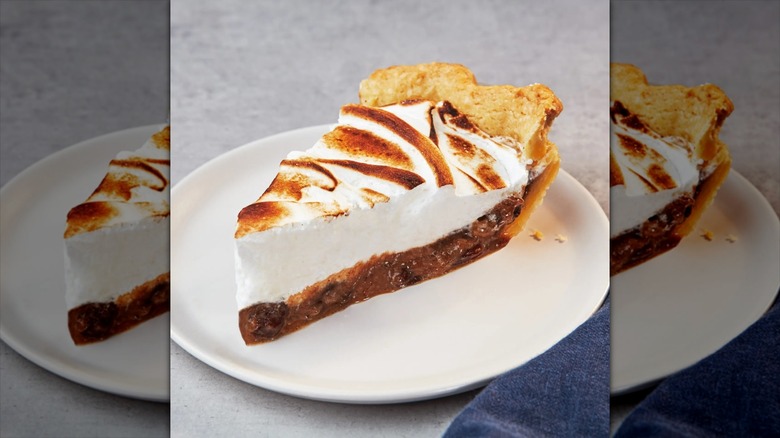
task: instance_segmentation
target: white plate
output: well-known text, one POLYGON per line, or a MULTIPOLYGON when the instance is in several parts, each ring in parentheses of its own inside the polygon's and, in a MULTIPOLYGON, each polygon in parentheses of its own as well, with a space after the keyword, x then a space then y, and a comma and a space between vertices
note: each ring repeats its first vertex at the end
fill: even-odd
POLYGON ((501 251, 446 276, 363 302, 272 343, 247 348, 239 334, 235 294, 233 238, 237 213, 244 206, 254 201, 275 176, 280 160, 292 149, 307 149, 328 129, 324 125, 284 133, 240 147, 215 159, 188 175, 172 190, 172 338, 188 352, 218 370, 254 385, 304 398, 353 403, 391 403, 433 398, 485 385, 488 380, 544 352, 588 318, 600 305, 608 290, 608 224, 605 214, 587 191, 563 170, 526 229, 539 229, 546 237, 536 242, 525 231, 501 251), (569 238, 564 244, 555 240, 556 233, 569 238))
POLYGON ((708 356, 742 332, 768 309, 777 294, 780 283, 780 227, 777 216, 769 204, 745 178, 733 170, 721 188, 715 200, 700 220, 697 231, 688 236, 673 250, 612 278, 611 386, 613 394, 624 393, 647 386, 708 356), (713 234, 713 241, 707 241, 700 235, 707 230, 713 234), (737 239, 730 243, 729 236, 737 239))
POLYGON ((106 135, 71 146, 32 165, 6 184, 1 190, 0 231, 1 247, 0 268, 0 293, 2 297, 0 336, 11 348, 38 365, 63 377, 93 388, 125 396, 156 401, 167 401, 169 390, 169 318, 166 314, 104 342, 78 347, 73 344, 68 332, 65 298, 63 233, 67 211, 82 201, 94 190, 105 174, 109 162, 119 151, 138 149, 161 125, 155 125, 129 129, 106 135))

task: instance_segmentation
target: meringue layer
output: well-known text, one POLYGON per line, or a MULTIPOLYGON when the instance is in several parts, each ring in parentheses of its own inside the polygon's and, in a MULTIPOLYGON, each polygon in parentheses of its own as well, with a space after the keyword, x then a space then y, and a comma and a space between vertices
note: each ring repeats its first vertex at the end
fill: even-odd
POLYGON ((127 222, 102 228, 88 233, 83 233, 66 240, 66 303, 68 310, 87 303, 98 303, 111 302, 121 295, 132 290, 137 286, 152 280, 169 270, 169 217, 147 217, 134 222, 127 222))
POLYGON ((530 160, 524 159, 522 146, 509 139, 492 138, 477 128, 447 102, 412 101, 380 108, 349 104, 342 108, 338 124, 306 152, 291 152, 281 164, 279 173, 259 200, 240 211, 236 235, 237 302, 240 309, 262 302, 279 302, 309 286, 376 254, 403 251, 430 243, 471 223, 510 194, 522 195, 530 177, 544 169, 529 169, 530 160))

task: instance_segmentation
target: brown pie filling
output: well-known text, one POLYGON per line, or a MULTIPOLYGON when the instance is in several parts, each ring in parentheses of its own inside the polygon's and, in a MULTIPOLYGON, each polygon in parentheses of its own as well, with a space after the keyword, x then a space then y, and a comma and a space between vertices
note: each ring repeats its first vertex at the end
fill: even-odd
POLYGON ((673 248, 678 244, 682 237, 673 232, 691 214, 694 202, 693 198, 686 195, 667 205, 662 211, 651 217, 641 225, 623 234, 611 239, 610 248, 611 253, 610 262, 610 274, 614 275, 627 269, 637 265, 673 248))
POLYGON ((271 341, 346 308, 353 304, 443 275, 492 253, 505 246, 511 237, 507 231, 511 224, 521 213, 523 201, 519 195, 513 195, 500 203, 469 226, 464 227, 430 244, 401 252, 380 254, 330 276, 326 279, 307 287, 302 291, 288 298, 286 302, 260 303, 239 310, 239 327, 243 338, 248 345, 271 341))
POLYGON ((68 327, 72 338, 77 345, 87 344, 103 340, 130 329, 143 322, 169 311, 170 279, 170 273, 165 273, 150 281, 138 286, 131 291, 118 297, 114 302, 100 303, 88 303, 72 309, 68 313, 68 327))

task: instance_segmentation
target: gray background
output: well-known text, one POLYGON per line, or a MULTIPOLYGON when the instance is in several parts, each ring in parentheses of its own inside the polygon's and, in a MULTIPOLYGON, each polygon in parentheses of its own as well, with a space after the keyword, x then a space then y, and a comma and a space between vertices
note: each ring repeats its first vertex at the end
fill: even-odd
MULTIPOLYGON (((173 183, 217 156, 256 139, 296 128, 335 122, 341 105, 357 101, 358 82, 376 69, 391 65, 438 61, 457 62, 470 66, 481 83, 520 85, 539 81, 551 87, 564 103, 564 113, 555 121, 550 135, 560 148, 563 168, 585 185, 604 208, 608 208, 608 2, 600 1, 509 2, 505 1, 285 2, 247 2, 231 1, 204 3, 174 0, 171 9, 171 94, 173 135, 172 176, 173 183)), ((441 434, 458 412, 474 397, 476 391, 429 401, 397 405, 359 406, 309 401, 275 393, 244 383, 211 368, 171 343, 171 431, 173 436, 221 436, 233 432, 263 436, 433 436, 441 434)))
MULTIPOLYGON (((721 87, 733 102, 736 109, 725 122, 721 135, 732 155, 732 168, 747 178, 769 201, 776 213, 780 212, 780 98, 780 2, 770 1, 618 1, 611 4, 611 61, 635 64, 642 68, 651 83, 663 84, 676 83, 692 86, 710 82, 721 87)), ((614 398, 611 402, 611 420, 614 429, 625 417, 650 391, 645 390, 614 398)), ((619 311, 619 294, 613 293, 612 310, 619 311)))
MULTIPOLYGON (((125 1, 4 1, 0 2, 0 182, 4 184, 31 164, 65 147, 99 135, 132 127, 163 122, 167 118, 169 94, 168 55, 169 7, 166 1, 129 2, 125 1)), ((4 343, 0 343, 0 435, 7 437, 168 436, 169 405, 129 399, 100 392, 63 379, 35 365, 12 350, 4 343)))

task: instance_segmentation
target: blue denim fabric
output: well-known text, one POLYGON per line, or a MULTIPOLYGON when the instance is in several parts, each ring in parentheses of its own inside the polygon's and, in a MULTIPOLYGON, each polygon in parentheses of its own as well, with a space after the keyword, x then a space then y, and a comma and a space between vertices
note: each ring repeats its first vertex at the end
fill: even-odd
POLYGON ((631 412, 616 433, 616 438, 671 436, 706 437, 718 436, 729 437, 743 437, 780 436, 780 303, 775 303, 768 313, 736 338, 715 353, 688 368, 668 377, 631 412))
POLYGON ((609 435, 609 416, 610 304, 608 299, 596 313, 573 332, 543 354, 495 379, 457 416, 445 433, 444 437, 495 437, 574 436, 603 437, 609 435))

